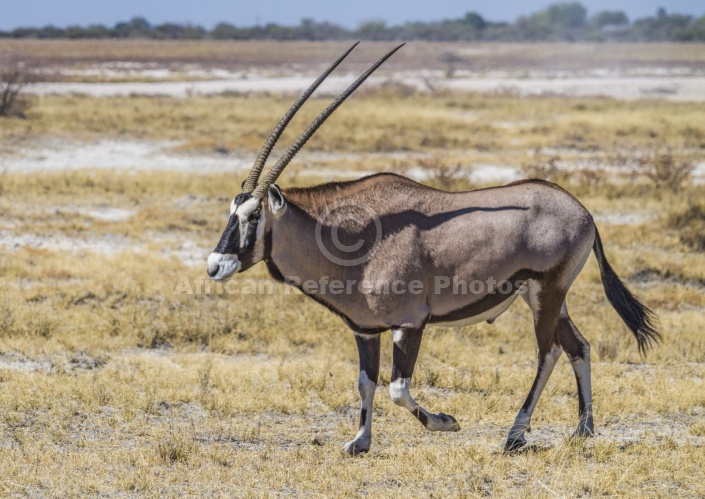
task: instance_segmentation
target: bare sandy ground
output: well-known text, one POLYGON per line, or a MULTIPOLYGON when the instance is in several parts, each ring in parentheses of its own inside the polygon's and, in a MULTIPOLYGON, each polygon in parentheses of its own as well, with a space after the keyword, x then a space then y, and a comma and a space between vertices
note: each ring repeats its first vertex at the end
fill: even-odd
MULTIPOLYGON (((7 145, 0 149, 0 173, 25 173, 67 171, 89 169, 104 169, 128 172, 145 171, 173 171, 197 174, 231 172, 236 175, 246 171, 252 166, 253 156, 235 151, 226 154, 195 152, 178 152, 181 141, 156 141, 108 138, 90 141, 46 138, 29 144, 7 145)), ((323 167, 319 165, 345 160, 363 164, 370 160, 389 160, 389 164, 400 159, 413 160, 428 157, 425 153, 400 152, 378 153, 335 153, 304 150, 297 155, 297 164, 318 166, 299 169, 297 175, 310 176, 327 181, 356 178, 375 172, 371 170, 360 170, 348 171, 343 169, 323 167)), ((480 183, 505 183, 523 178, 525 174, 515 167, 508 164, 473 164, 467 173, 469 180, 480 183)), ((402 173, 419 182, 429 178, 431 172, 421 167, 411 167, 402 173)), ((705 162, 700 162, 693 172, 697 184, 705 179, 705 162)), ((553 154, 552 149, 545 148, 544 153, 553 154)))
POLYGON ((16 250, 25 247, 37 249, 47 249, 63 251, 79 256, 86 252, 110 255, 126 252, 146 255, 155 253, 178 259, 184 264, 191 267, 204 266, 207 258, 213 248, 207 245, 212 241, 206 241, 199 245, 190 241, 185 241, 172 234, 164 233, 156 233, 146 234, 142 240, 137 240, 117 235, 98 235, 90 233, 70 236, 62 233, 27 233, 17 234, 10 230, 0 230, 0 247, 4 250, 16 250))
POLYGON ((179 154, 169 151, 182 143, 173 141, 153 141, 112 139, 106 138, 92 141, 45 139, 34 143, 8 147, 5 151, 0 150, 0 171, 6 171, 10 173, 26 173, 91 169, 103 169, 127 171, 163 170, 198 173, 207 173, 231 171, 236 173, 250 167, 252 159, 234 154, 179 154))
MULTIPOLYGON (((401 83, 425 93, 447 89, 458 91, 486 93, 509 92, 522 96, 543 96, 550 95, 574 97, 598 96, 628 100, 649 98, 676 101, 705 101, 705 76, 650 75, 640 76, 607 75, 603 76, 525 77, 501 77, 493 75, 475 76, 460 76, 453 78, 444 78, 436 72, 417 73, 398 73, 391 77, 373 77, 365 84, 370 87, 401 83)), ((211 80, 97 83, 50 82, 35 85, 28 90, 38 94, 82 94, 98 97, 122 96, 135 94, 186 97, 197 94, 216 94, 230 92, 246 94, 255 93, 270 93, 293 94, 303 91, 311 82, 313 75, 292 75, 267 77, 259 74, 244 74, 211 80)), ((340 92, 355 79, 356 75, 351 73, 343 76, 331 76, 319 90, 321 95, 332 95, 340 92)))
MULTIPOLYGON (((233 152, 227 154, 211 153, 186 153, 174 152, 183 143, 175 141, 156 141, 117 139, 103 139, 91 141, 45 139, 39 142, 0 150, 0 172, 25 173, 95 169, 121 170, 126 172, 151 170, 162 171, 174 171, 198 174, 229 172, 236 174, 246 171, 252 166, 253 155, 233 152)), ((364 164, 366 160, 388 159, 390 163, 398 158, 413 159, 429 156, 422 153, 329 153, 303 150, 297 157, 297 163, 305 165, 313 164, 317 165, 344 160, 364 164)), ((468 179, 478 182, 508 182, 522 178, 522 172, 509 165, 475 164, 468 172, 468 179)), ((327 180, 354 178, 375 172, 364 170, 347 171, 340 169, 316 166, 315 168, 302 168, 296 175, 313 176, 327 180)), ((419 167, 407 169, 404 174, 419 181, 429 178, 429 172, 419 167)))

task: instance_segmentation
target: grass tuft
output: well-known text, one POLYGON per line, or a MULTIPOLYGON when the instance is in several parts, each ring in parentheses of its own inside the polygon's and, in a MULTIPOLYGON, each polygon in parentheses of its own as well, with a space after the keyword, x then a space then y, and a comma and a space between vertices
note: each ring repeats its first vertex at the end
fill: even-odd
POLYGON ((679 240, 685 245, 697 251, 705 252, 705 202, 700 200, 696 200, 685 209, 671 211, 668 216, 666 226, 678 230, 679 240))

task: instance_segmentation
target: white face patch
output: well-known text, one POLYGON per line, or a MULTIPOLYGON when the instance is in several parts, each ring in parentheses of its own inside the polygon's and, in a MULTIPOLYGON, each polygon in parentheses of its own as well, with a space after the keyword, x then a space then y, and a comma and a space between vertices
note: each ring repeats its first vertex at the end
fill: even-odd
POLYGON ((233 199, 233 205, 234 209, 233 213, 237 213, 239 218, 246 218, 250 216, 259 206, 261 201, 259 198, 251 197, 246 201, 239 205, 235 207, 233 199))
MULTIPOLYGON (((247 228, 249 224, 249 218, 255 210, 259 207, 261 199, 253 197, 236 207, 231 206, 231 216, 233 212, 238 216, 240 237, 240 247, 244 246, 247 233, 247 228)), ((233 204, 234 206, 234 199, 233 204)))

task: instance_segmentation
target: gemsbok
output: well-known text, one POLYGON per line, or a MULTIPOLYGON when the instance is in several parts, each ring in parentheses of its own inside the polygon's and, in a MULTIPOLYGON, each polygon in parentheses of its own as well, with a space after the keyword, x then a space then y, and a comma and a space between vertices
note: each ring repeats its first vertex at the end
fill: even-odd
POLYGON ((403 45, 398 46, 377 61, 319 115, 260 181, 260 176, 268 156, 289 121, 320 84, 358 44, 354 45, 327 69, 293 104, 266 140, 239 194, 231 202, 229 222, 208 261, 207 273, 214 281, 223 281, 263 260, 273 278, 295 286, 342 318, 354 333, 359 353, 359 392, 361 399, 359 432, 343 449, 353 455, 370 449, 373 399, 378 382, 381 332, 393 330, 393 365, 389 390, 394 403, 407 409, 430 431, 456 431, 460 428, 454 416, 431 413, 413 401, 409 388, 425 326, 435 325, 470 325, 485 321, 492 322, 520 296, 532 310, 538 349, 538 366, 533 384, 509 431, 505 450, 514 450, 525 446, 534 408, 561 353, 566 350, 577 380, 579 420, 576 435, 582 437, 594 435, 589 344, 569 316, 565 296, 593 249, 597 258, 606 297, 635 337, 642 352, 659 338, 653 313, 632 295, 607 261, 593 217, 577 199, 557 185, 541 180, 524 180, 497 187, 461 192, 440 191, 395 174, 378 174, 347 182, 331 183, 305 188, 281 189, 274 183, 287 165, 325 120, 383 63, 403 45))

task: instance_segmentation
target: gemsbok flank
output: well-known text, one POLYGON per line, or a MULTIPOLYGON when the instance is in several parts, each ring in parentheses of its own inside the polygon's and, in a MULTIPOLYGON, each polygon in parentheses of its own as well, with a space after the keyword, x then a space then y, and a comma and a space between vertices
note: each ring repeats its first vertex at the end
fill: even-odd
POLYGON ((534 382, 509 431, 505 450, 516 450, 525 445, 534 408, 561 353, 566 350, 577 380, 579 419, 576 435, 582 437, 594 435, 589 344, 569 316, 565 295, 591 252, 595 252, 607 298, 635 337, 643 354, 659 338, 653 313, 632 295, 608 263, 593 217, 574 197, 557 185, 541 180, 523 180, 503 186, 463 192, 447 192, 430 188, 395 174, 376 174, 353 181, 281 190, 274 182, 319 126, 383 63, 403 45, 396 47, 374 64, 320 114, 258 183, 265 161, 286 126, 305 101, 357 44, 350 48, 304 92, 281 119, 261 149, 248 176, 230 206, 230 218, 218 244, 208 259, 208 274, 214 281, 223 281, 263 260, 274 279, 292 284, 342 318, 356 336, 360 366, 358 386, 361 402, 359 432, 343 449, 353 455, 370 449, 373 400, 378 380, 381 332, 393 330, 393 365, 389 390, 394 403, 408 409, 429 431, 456 431, 460 428, 454 416, 430 413, 413 400, 409 388, 425 326, 435 325, 470 325, 485 321, 491 323, 521 295, 532 311, 538 348, 538 365, 534 382))

